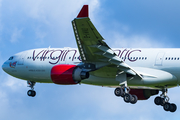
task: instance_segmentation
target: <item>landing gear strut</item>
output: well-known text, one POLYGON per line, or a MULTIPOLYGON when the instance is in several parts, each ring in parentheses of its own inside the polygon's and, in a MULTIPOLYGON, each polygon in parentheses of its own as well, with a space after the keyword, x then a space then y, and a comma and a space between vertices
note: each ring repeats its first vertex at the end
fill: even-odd
POLYGON ((173 103, 169 103, 169 99, 170 100, 168 96, 167 95, 167 88, 166 88, 162 90, 162 94, 154 99, 154 102, 156 105, 160 105, 164 107, 162 108, 166 111, 175 112, 177 108, 177 106, 173 103))
POLYGON ((34 91, 34 87, 36 82, 31 81, 27 81, 28 87, 32 88, 29 90, 28 89, 27 95, 33 97, 36 95, 36 91, 34 91))
POLYGON ((125 85, 124 85, 120 87, 118 87, 114 90, 114 94, 119 97, 121 97, 119 96, 123 97, 124 101, 127 103, 135 104, 136 103, 138 99, 136 95, 132 95, 129 93, 130 89, 125 85))

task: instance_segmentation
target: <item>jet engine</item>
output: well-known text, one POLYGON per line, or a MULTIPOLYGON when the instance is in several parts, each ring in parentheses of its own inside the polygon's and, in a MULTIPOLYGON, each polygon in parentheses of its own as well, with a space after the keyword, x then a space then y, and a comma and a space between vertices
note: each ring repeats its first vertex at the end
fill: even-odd
POLYGON ((80 82, 81 80, 89 78, 89 72, 83 71, 82 69, 75 65, 71 65, 61 64, 60 65, 56 65, 52 67, 51 72, 51 77, 52 81, 56 84, 61 84, 65 85, 76 84, 80 82))
POLYGON ((159 90, 145 89, 131 89, 129 93, 132 94, 136 95, 138 98, 138 100, 146 100, 150 98, 150 96, 157 95, 159 92, 159 90))

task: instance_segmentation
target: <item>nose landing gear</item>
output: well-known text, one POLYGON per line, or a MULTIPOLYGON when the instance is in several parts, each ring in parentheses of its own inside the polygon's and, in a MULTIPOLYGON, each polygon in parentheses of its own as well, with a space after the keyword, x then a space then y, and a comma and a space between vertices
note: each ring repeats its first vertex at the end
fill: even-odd
POLYGON ((27 95, 33 97, 36 95, 36 91, 34 91, 34 87, 36 82, 31 81, 27 81, 27 84, 30 86, 27 86, 31 88, 32 89, 28 90, 27 95))
POLYGON ((169 103, 169 99, 170 100, 168 96, 167 95, 167 89, 164 89, 162 92, 162 94, 154 99, 154 103, 157 105, 160 105, 164 107, 162 108, 166 111, 175 112, 177 108, 177 106, 173 103, 169 103))

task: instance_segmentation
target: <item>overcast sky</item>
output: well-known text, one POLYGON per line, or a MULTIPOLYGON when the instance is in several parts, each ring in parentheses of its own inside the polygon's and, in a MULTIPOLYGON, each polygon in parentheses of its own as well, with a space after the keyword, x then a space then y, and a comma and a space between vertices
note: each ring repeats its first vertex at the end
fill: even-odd
MULTIPOLYGON (((115 1, 105 0, 27 0, 0 0, 0 65, 12 55, 25 50, 36 48, 41 48, 56 47, 60 48, 65 47, 76 47, 75 37, 72 28, 71 22, 77 15, 84 4, 88 4, 90 9, 90 18, 105 40, 110 47, 142 47, 149 48, 147 47, 175 48, 179 48, 180 44, 180 0, 175 0, 171 1, 167 0, 119 0, 115 1)), ((126 119, 137 120, 157 120, 161 119, 165 120, 174 119, 179 119, 180 113, 180 106, 179 95, 180 87, 169 89, 168 96, 171 98, 169 102, 174 102, 179 107, 175 113, 165 112, 163 108, 154 104, 154 96, 145 101, 138 101, 138 103, 134 105, 124 103, 123 99, 115 96, 113 88, 99 87, 97 86, 83 85, 63 86, 61 85, 37 83, 35 87, 37 94, 34 98, 26 96, 28 88, 25 81, 14 78, 8 75, 1 69, 0 72, 1 79, 0 86, 0 120, 47 120, 51 119, 72 120, 122 120, 126 119)))

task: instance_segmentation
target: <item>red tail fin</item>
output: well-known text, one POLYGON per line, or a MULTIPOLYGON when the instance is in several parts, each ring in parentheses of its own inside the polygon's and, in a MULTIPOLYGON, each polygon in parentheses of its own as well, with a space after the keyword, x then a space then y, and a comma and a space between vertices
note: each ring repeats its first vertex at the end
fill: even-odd
POLYGON ((89 5, 84 5, 78 15, 77 18, 85 17, 89 17, 88 6, 89 5))

